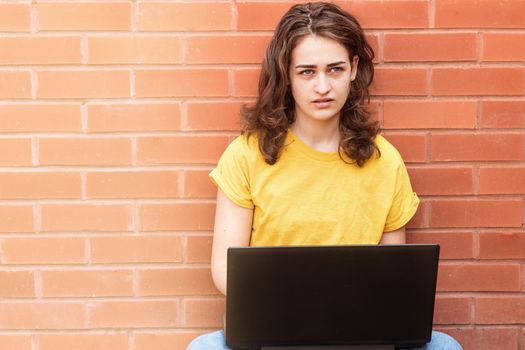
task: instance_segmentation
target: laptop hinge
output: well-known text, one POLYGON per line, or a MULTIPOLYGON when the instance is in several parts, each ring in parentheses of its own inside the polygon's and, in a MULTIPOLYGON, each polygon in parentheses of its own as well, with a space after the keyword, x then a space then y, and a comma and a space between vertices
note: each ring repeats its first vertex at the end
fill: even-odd
POLYGON ((266 347, 262 347, 261 350, 395 350, 395 346, 388 344, 386 345, 342 345, 344 346, 337 345, 315 346, 288 346, 266 347))

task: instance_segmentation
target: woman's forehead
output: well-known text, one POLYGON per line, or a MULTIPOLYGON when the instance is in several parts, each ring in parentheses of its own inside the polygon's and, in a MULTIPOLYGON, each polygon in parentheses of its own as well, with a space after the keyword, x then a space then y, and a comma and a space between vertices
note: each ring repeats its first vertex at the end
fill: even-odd
POLYGON ((302 38, 299 41, 292 52, 291 61, 293 68, 297 65, 327 65, 331 63, 344 61, 345 62, 349 62, 349 53, 345 47, 335 40, 316 35, 307 35, 302 38))

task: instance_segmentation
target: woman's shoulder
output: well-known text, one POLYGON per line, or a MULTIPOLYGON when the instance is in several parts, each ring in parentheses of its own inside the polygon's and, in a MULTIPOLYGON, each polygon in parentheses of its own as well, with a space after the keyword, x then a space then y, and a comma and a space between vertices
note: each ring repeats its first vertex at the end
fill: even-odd
POLYGON ((258 149, 258 142, 256 133, 252 134, 243 133, 238 136, 234 138, 232 142, 230 143, 229 147, 237 150, 242 151, 248 152, 253 150, 254 149, 258 149))
POLYGON ((382 135, 378 134, 375 139, 375 143, 380 151, 380 157, 390 162, 397 162, 402 161, 401 155, 397 149, 382 135))
POLYGON ((256 157, 259 152, 258 140, 256 134, 250 134, 243 133, 233 139, 226 149, 225 154, 235 157, 251 158, 256 157))

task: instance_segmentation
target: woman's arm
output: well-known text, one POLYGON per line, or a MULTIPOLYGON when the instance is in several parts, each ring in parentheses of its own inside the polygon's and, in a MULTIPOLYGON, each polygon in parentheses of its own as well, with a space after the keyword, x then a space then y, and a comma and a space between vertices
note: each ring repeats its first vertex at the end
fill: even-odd
POLYGON ((396 230, 389 232, 384 232, 380 241, 379 244, 405 244, 406 242, 406 237, 405 226, 402 227, 396 230))
POLYGON ((226 296, 227 255, 227 248, 234 246, 249 246, 252 225, 253 213, 253 209, 244 208, 234 203, 219 189, 217 195, 216 209, 214 230, 212 251, 211 266, 213 280, 218 290, 226 296))

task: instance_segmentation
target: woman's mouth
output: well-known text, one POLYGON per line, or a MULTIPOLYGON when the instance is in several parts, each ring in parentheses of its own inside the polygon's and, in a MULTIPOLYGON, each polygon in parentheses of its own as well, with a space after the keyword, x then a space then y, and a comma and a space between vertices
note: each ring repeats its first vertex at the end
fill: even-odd
POLYGON ((313 104, 318 108, 326 108, 330 106, 331 102, 333 102, 333 99, 325 98, 327 99, 318 99, 313 101, 313 104))

